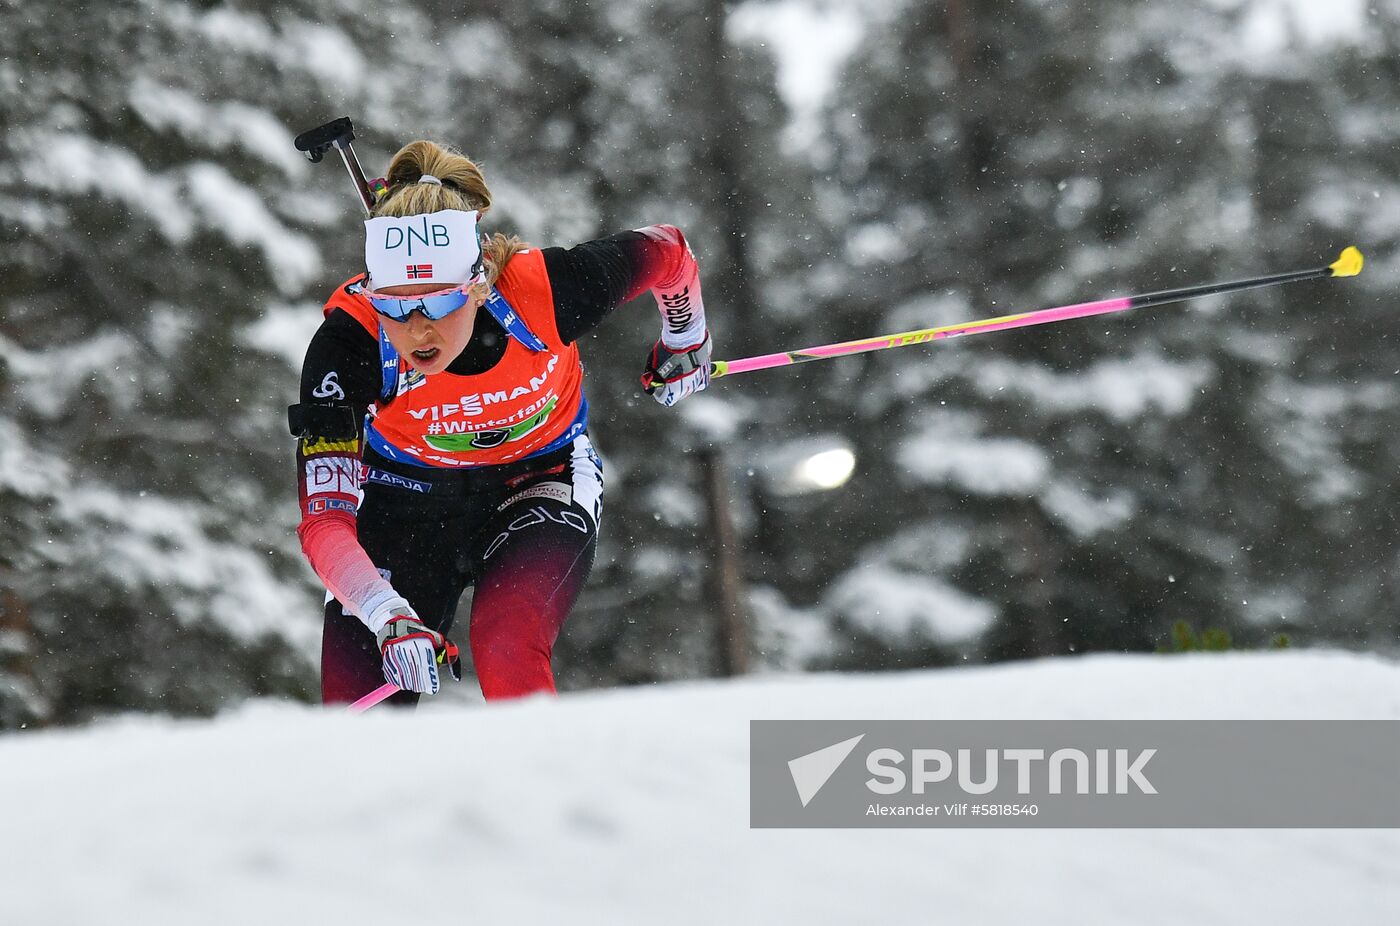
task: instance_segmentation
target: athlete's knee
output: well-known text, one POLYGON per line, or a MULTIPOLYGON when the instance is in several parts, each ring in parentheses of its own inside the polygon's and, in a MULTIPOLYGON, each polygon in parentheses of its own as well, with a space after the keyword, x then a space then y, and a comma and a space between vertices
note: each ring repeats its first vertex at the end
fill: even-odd
POLYGON ((551 692, 555 690, 551 664, 552 656, 552 641, 537 635, 514 634, 473 628, 469 638, 473 662, 484 695, 488 700, 509 697, 517 697, 539 692, 551 692))

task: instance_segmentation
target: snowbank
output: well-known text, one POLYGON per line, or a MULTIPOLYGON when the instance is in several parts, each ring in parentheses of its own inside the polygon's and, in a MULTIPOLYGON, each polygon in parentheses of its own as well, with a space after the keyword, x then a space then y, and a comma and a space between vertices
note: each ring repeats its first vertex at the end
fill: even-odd
POLYGON ((755 831, 748 829, 747 740, 749 718, 893 717, 1400 718, 1400 664, 1329 652, 1171 657, 1094 657, 961 670, 873 676, 797 676, 592 693, 502 706, 440 704, 410 715, 378 711, 359 717, 288 705, 260 704, 206 723, 134 718, 83 729, 0 738, 0 923, 39 926, 76 923, 229 924, 478 922, 652 923, 1266 923, 1389 922, 1400 907, 1400 831, 755 831))

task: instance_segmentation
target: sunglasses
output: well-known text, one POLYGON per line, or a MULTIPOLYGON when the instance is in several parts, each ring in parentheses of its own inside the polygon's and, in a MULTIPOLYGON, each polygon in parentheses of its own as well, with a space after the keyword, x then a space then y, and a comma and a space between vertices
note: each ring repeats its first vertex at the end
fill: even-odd
POLYGON ((471 289, 483 282, 484 276, 475 276, 462 284, 441 290, 414 296, 380 294, 366 287, 363 283, 355 284, 350 290, 366 297, 379 314, 397 321, 406 321, 413 311, 418 311, 431 320, 440 320, 469 302, 471 289))

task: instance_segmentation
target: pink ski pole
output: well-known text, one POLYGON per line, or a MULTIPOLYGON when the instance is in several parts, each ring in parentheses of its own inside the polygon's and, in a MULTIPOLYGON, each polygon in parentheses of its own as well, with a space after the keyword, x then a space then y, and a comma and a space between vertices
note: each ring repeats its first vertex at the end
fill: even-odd
POLYGON ((1201 285, 1148 294, 1106 299, 907 332, 727 361, 713 361, 709 370, 712 379, 756 370, 935 341, 942 339, 1045 324, 1145 307, 1174 303, 1205 296, 1313 279, 1356 276, 1363 267, 1363 256, 1356 247, 1346 247, 1337 261, 1325 267, 1252 278, 1233 282, 1201 285))
MULTIPOLYGON (((366 711, 399 691, 399 687, 392 683, 387 682, 378 688, 349 705, 348 710, 352 713, 358 714, 366 711)), ((449 640, 442 652, 437 655, 437 661, 440 665, 446 662, 454 678, 460 680, 460 672, 458 668, 458 647, 449 640)))
POLYGON ((357 714, 362 713, 401 690, 395 685, 387 682, 378 688, 349 705, 348 711, 357 714))

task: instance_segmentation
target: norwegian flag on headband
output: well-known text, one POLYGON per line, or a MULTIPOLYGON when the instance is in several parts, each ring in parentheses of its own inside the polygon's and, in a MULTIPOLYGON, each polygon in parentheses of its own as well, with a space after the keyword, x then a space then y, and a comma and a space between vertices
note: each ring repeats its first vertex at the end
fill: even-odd
POLYGON ((482 253, 477 224, 479 215, 477 211, 443 210, 435 213, 401 217, 381 216, 366 220, 365 258, 371 290, 413 283, 433 283, 453 286, 471 282, 479 275, 482 253))

